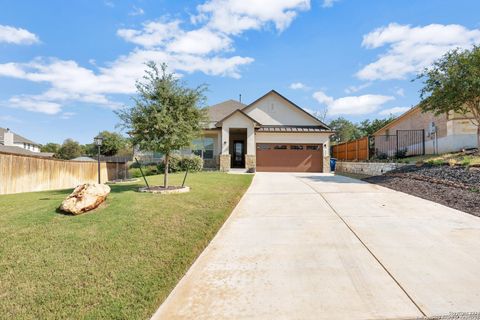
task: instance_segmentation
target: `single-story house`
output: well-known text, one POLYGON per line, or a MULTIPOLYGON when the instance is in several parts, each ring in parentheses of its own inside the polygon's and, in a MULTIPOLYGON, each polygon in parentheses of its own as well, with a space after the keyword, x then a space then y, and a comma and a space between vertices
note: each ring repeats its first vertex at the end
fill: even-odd
MULTIPOLYGON (((436 116, 431 112, 422 112, 420 106, 415 106, 391 122, 374 133, 376 149, 393 149, 399 145, 411 150, 417 150, 424 149, 424 154, 438 154, 459 151, 465 148, 473 148, 477 147, 477 127, 472 121, 472 116, 450 112, 436 116)), ((383 152, 391 156, 392 150, 388 150, 383 152)))
POLYGON ((289 172, 329 172, 329 139, 333 132, 327 125, 276 91, 272 90, 264 95, 247 105, 238 101, 230 100, 208 107, 209 123, 203 131, 201 139, 195 140, 191 151, 204 159, 204 167, 226 171, 231 168, 254 169, 258 171, 289 172))

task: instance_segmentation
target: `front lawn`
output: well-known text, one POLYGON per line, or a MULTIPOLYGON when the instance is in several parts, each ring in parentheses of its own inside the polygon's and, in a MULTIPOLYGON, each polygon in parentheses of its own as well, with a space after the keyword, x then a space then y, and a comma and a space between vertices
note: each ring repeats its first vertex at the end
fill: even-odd
MULTIPOLYGON (((114 185, 106 204, 92 212, 77 216, 68 216, 57 211, 58 206, 71 190, 42 192, 0 196, 0 314, 4 319, 146 319, 150 317, 216 233, 250 184, 252 177, 248 175, 229 175, 221 173, 190 173, 187 183, 192 189, 191 193, 172 195, 159 195, 140 193, 134 191, 143 183, 114 185)), ((163 176, 150 176, 149 183, 160 184, 163 176)), ((182 174, 171 176, 171 183, 181 184, 182 174)))

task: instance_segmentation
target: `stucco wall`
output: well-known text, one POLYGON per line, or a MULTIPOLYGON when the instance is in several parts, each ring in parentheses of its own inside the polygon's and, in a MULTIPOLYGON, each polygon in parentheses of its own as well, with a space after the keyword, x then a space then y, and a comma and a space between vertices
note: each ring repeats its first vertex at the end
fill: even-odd
POLYGON ((232 116, 224 121, 222 125, 222 139, 221 137, 222 152, 220 152, 224 155, 229 154, 230 128, 247 128, 246 154, 255 155, 255 141, 254 122, 250 119, 240 113, 237 113, 232 116))
POLYGON ((274 94, 270 94, 243 111, 263 125, 318 125, 318 122, 289 103, 284 99, 274 94))

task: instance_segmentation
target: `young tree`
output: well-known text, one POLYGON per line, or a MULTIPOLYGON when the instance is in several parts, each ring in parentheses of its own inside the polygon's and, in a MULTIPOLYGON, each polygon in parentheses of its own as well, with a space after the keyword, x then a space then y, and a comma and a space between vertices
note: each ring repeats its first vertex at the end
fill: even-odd
POLYGON ((457 49, 449 52, 439 59, 430 67, 426 69, 416 77, 423 80, 423 87, 420 92, 421 100, 420 105, 424 111, 430 111, 437 115, 449 112, 451 111, 472 116, 471 120, 477 127, 477 140, 480 154, 480 46, 475 46, 470 50, 461 50, 457 49))
POLYGON ((58 158, 68 160, 81 156, 84 151, 83 147, 76 141, 72 139, 66 139, 63 143, 59 150, 57 154, 58 158))
POLYGON ((136 86, 138 95, 134 100, 136 104, 132 107, 127 107, 117 112, 121 122, 121 126, 128 130, 133 144, 144 150, 160 152, 164 154, 165 167, 164 174, 164 187, 168 188, 168 164, 172 152, 190 146, 192 140, 200 134, 203 123, 206 119, 206 115, 200 107, 206 100, 204 93, 206 87, 202 85, 194 89, 188 88, 173 74, 167 73, 167 64, 162 64, 159 69, 154 62, 148 62, 146 73, 142 81, 137 81, 136 86))

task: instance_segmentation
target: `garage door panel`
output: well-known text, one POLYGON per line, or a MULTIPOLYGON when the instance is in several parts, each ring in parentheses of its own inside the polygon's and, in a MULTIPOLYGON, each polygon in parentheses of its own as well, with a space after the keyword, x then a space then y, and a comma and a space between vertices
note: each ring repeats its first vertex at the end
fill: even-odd
POLYGON ((293 145, 285 144, 281 146, 287 146, 287 149, 274 149, 274 147, 280 145, 268 145, 268 150, 266 144, 262 144, 262 148, 257 148, 257 153, 256 157, 257 161, 257 171, 289 172, 321 172, 323 166, 322 162, 323 158, 322 145, 318 145, 318 150, 307 150, 306 145, 303 145, 303 150, 296 150, 290 148, 300 145, 298 144, 293 145))

